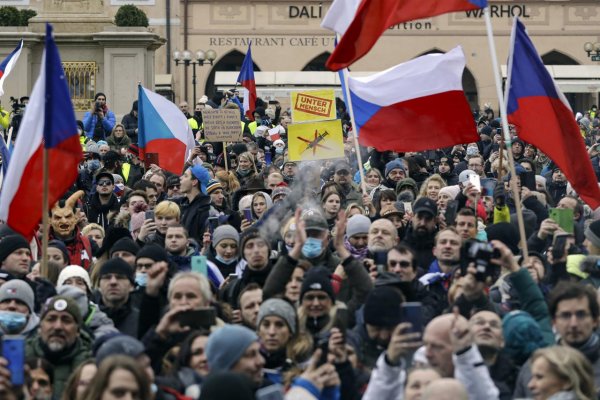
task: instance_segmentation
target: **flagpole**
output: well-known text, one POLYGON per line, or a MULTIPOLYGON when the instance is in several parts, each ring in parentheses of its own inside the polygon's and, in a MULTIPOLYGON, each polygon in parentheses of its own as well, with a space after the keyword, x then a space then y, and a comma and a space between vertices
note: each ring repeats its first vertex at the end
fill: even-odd
MULTIPOLYGON (((353 130, 353 140, 356 154, 357 158, 358 166, 361 182, 361 190, 363 195, 367 193, 366 184, 363 168, 363 163, 357 136, 357 126, 355 121, 350 92, 348 84, 348 76, 349 72, 347 68, 344 68, 342 74, 344 81, 343 87, 345 87, 347 92, 346 94, 347 106, 349 113, 353 130)), ((339 33, 336 36, 338 43, 340 39, 339 33)))
POLYGON ((223 142, 223 149, 224 163, 226 172, 228 172, 228 168, 227 151, 227 142, 223 142))
MULTIPOLYGON (((527 260, 528 256, 527 240, 525 232, 520 194, 516 182, 516 173, 513 154, 511 149, 512 143, 509 131, 508 122, 506 112, 507 108, 505 98, 503 97, 499 66, 495 46, 490 15, 489 6, 484 8, 484 13, 489 47, 492 61, 495 82, 501 117, 503 134, 509 161, 509 167, 511 175, 510 184, 515 202, 522 254, 524 259, 527 260)), ((514 33, 511 37, 511 41, 514 40, 514 33)), ((510 81, 507 81, 507 90, 510 83, 510 81)))
POLYGON ((43 151, 43 175, 42 218, 42 247, 41 270, 41 277, 48 277, 48 255, 47 251, 48 247, 49 221, 48 215, 49 211, 48 199, 49 195, 49 157, 48 150, 44 144, 43 151))

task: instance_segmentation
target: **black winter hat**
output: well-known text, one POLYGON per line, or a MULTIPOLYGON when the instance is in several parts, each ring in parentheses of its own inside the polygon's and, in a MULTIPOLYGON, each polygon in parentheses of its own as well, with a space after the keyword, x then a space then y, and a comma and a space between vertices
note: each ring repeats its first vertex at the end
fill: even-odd
POLYGON ((380 286, 374 288, 368 296, 364 308, 364 320, 367 324, 379 327, 393 327, 401 322, 401 310, 400 305, 403 301, 402 297, 397 289, 389 286, 380 286))
POLYGON ((488 125, 485 126, 480 129, 480 134, 483 135, 492 136, 493 132, 493 128, 488 125))
POLYGON ((62 253, 65 260, 67 261, 67 265, 70 264, 70 258, 67 247, 66 246, 64 242, 60 240, 52 240, 48 243, 48 247, 51 247, 59 249, 62 253))
POLYGON ((105 262, 101 267, 99 273, 100 280, 104 275, 111 274, 117 274, 122 275, 127 277, 129 281, 133 284, 135 279, 134 272, 133 268, 125 261, 120 258, 112 258, 105 262))
POLYGON ((116 251, 126 251, 136 256, 140 249, 138 245, 129 237, 124 237, 119 239, 118 239, 110 249, 110 254, 109 252, 110 258, 116 251))
POLYGON ((262 236, 261 235, 259 230, 255 228, 250 228, 242 233, 240 237, 240 246, 242 256, 243 254, 243 250, 247 241, 253 239, 259 238, 264 240, 270 251, 270 242, 262 236))
POLYGON ((515 226, 510 223, 506 222, 501 222, 490 225, 485 229, 488 237, 488 241, 496 240, 500 241, 510 248, 514 255, 518 255, 520 251, 518 247, 519 239, 519 234, 518 230, 515 226))
POLYGON ((4 237, 0 242, 0 263, 4 261, 9 255, 15 251, 23 248, 30 249, 29 243, 22 235, 17 234, 4 237))
POLYGON ((155 262, 162 261, 168 262, 168 255, 165 249, 156 244, 147 244, 139 250, 136 256, 136 261, 142 258, 149 258, 155 261, 155 262))
POLYGON ((249 378, 241 374, 228 371, 210 373, 202 383, 202 388, 199 400, 254 400, 255 398, 252 388, 253 386, 249 378))
POLYGON ((335 302, 335 297, 332 284, 331 283, 329 270, 323 267, 316 267, 311 269, 305 274, 303 283, 302 283, 300 299, 302 300, 306 292, 313 290, 318 290, 326 292, 333 302, 335 302))

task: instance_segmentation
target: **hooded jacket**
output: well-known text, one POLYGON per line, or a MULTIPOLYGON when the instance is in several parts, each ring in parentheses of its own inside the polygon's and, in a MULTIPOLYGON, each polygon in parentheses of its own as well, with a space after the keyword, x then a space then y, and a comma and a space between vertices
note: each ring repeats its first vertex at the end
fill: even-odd
POLYGON ((105 204, 101 204, 99 196, 99 193, 96 192, 90 199, 88 203, 87 215, 89 223, 96 223, 102 226, 106 230, 109 224, 108 215, 111 211, 118 212, 120 205, 117 197, 112 192, 109 201, 105 204))

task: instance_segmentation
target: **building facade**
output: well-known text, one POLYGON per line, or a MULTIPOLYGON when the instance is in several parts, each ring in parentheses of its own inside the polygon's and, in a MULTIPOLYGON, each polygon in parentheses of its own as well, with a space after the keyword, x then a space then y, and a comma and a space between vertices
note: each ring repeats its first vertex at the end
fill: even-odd
MULTIPOLYGON (((167 40, 165 45, 156 50, 154 70, 157 83, 164 82, 172 87, 175 101, 186 100, 191 103, 206 93, 210 97, 216 89, 233 87, 244 56, 251 40, 259 95, 269 99, 276 98, 285 104, 292 89, 300 87, 339 87, 338 75, 324 70, 324 63, 334 46, 333 34, 319 26, 332 2, 311 0, 297 1, 265 0, 228 1, 190 0, 93 0, 102 2, 109 15, 113 15, 121 4, 136 4, 148 14, 152 32, 167 40), (175 65, 172 54, 175 49, 181 51, 214 50, 217 55, 213 65, 175 65)), ((584 49, 584 43, 600 43, 600 3, 596 0, 529 0, 513 1, 490 1, 490 10, 498 59, 501 65, 507 60, 512 20, 515 15, 523 20, 538 50, 576 111, 597 103, 600 89, 600 59, 593 62, 584 49)), ((428 19, 401 24, 388 29, 369 54, 352 66, 352 73, 360 75, 383 70, 423 54, 448 51, 458 45, 462 46, 468 64, 463 79, 464 88, 473 109, 482 108, 487 102, 497 109, 497 99, 488 40, 482 12, 474 11, 448 14, 428 19)), ((29 0, 0 1, 0 5, 9 4, 36 9, 43 1, 29 0)), ((42 0, 57 2, 76 2, 76 0, 42 0)))

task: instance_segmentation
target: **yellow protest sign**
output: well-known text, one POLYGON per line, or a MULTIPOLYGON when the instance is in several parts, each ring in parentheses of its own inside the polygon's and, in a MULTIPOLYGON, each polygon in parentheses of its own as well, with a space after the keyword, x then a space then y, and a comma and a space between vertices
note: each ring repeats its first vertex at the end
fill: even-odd
POLYGON ((344 152, 343 134, 341 120, 333 120, 319 122, 288 125, 288 153, 290 161, 303 161, 329 159, 344 158, 344 152))
POLYGON ((321 90, 297 92, 292 92, 291 96, 292 114, 292 118, 294 122, 302 122, 317 121, 332 120, 336 118, 336 106, 334 90, 331 89, 327 90, 321 90))

